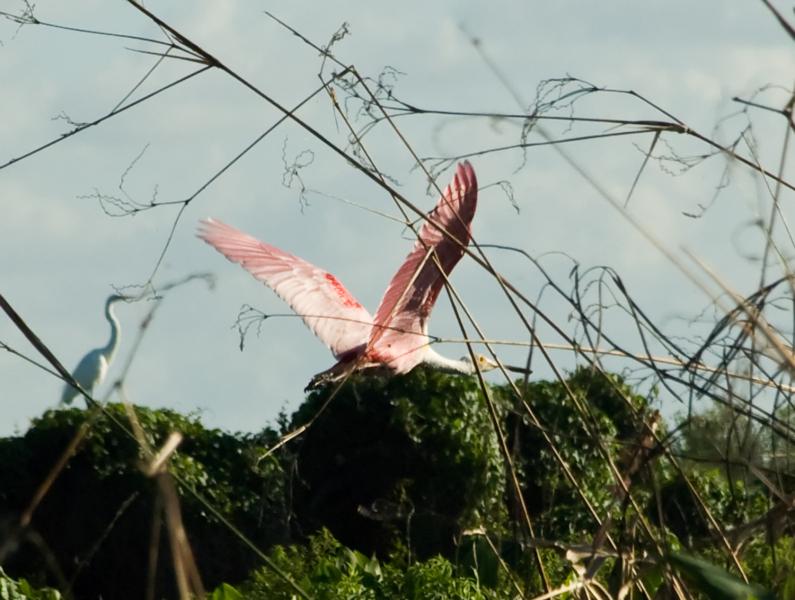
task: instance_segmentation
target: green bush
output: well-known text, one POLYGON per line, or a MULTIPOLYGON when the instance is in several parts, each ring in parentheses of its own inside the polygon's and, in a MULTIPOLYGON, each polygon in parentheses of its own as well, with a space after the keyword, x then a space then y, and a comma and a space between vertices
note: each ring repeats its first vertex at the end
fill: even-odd
MULTIPOLYGON (((344 547, 326 530, 321 530, 304 545, 275 548, 270 555, 275 564, 290 576, 310 597, 318 599, 360 599, 445 600, 453 598, 464 600, 483 600, 510 597, 507 590, 496 590, 481 586, 471 577, 461 576, 450 562, 440 556, 405 566, 401 559, 383 562, 344 547)), ((296 597, 294 588, 268 568, 261 568, 254 573, 249 581, 238 588, 242 596, 250 600, 291 599, 296 597)))
MULTIPOLYGON (((642 431, 640 416, 648 416, 649 411, 646 399, 634 393, 619 375, 605 374, 581 367, 565 381, 572 393, 587 412, 584 416, 573 403, 564 385, 558 381, 531 381, 525 389, 517 381, 517 385, 523 394, 523 399, 532 410, 566 462, 585 496, 595 506, 607 506, 613 497, 615 482, 596 440, 617 464, 622 463, 621 450, 642 431)), ((517 405, 508 416, 506 426, 509 447, 513 449, 515 466, 518 472, 525 503, 537 527, 537 535, 549 539, 579 539, 593 532, 594 521, 584 507, 578 492, 567 478, 538 427, 533 424, 526 410, 517 404, 510 386, 504 385, 495 387, 495 393, 502 397, 502 405, 517 405)), ((521 521, 521 513, 513 500, 511 512, 515 521, 521 521)))
MULTIPOLYGON (((76 597, 143 598, 148 575, 148 562, 157 494, 154 481, 144 476, 139 467, 142 457, 136 442, 114 423, 127 421, 123 406, 111 405, 91 423, 90 432, 35 511, 30 528, 16 535, 18 548, 3 562, 10 574, 24 576, 38 585, 56 585, 60 579, 71 581, 76 597)), ((243 579, 258 563, 250 551, 188 490, 193 488, 263 547, 288 540, 284 479, 279 466, 269 462, 256 465, 263 448, 247 436, 237 436, 203 427, 197 419, 185 417, 171 411, 135 408, 150 443, 158 447, 172 431, 180 431, 185 438, 171 464, 179 477, 183 518, 203 577, 210 585, 243 579)), ((25 436, 0 439, 0 511, 11 524, 26 507, 35 492, 89 413, 73 408, 49 411, 35 421, 25 436)), ((156 539, 158 551, 157 588, 167 597, 174 589, 171 559, 165 530, 159 530, 156 539)))
MULTIPOLYGON (((386 557, 399 547, 408 548, 422 559, 440 553, 451 557, 455 539, 463 529, 488 523, 490 528, 504 523, 503 493, 505 482, 503 464, 492 425, 475 379, 448 375, 420 367, 407 375, 392 378, 352 377, 305 434, 295 444, 296 475, 292 495, 298 532, 307 536, 325 527, 346 545, 365 553, 386 557)), ((292 418, 291 427, 296 428, 310 421, 333 391, 329 388, 312 393, 292 418)))
MULTIPOLYGON (((331 388, 313 392, 291 417, 281 416, 278 430, 268 428, 255 435, 231 434, 203 427, 197 419, 165 410, 135 409, 150 444, 158 448, 173 430, 185 437, 169 464, 177 482, 184 523, 201 575, 214 600, 293 597, 298 593, 279 570, 314 598, 500 598, 514 596, 518 585, 528 596, 543 593, 544 586, 482 394, 477 380, 419 368, 405 376, 389 378, 354 376, 330 399, 331 388), (282 435, 311 422, 311 428, 267 458, 262 456, 282 435), (213 511, 218 511, 270 558, 256 554, 213 511)), ((576 405, 561 382, 532 381, 522 394, 576 478, 579 491, 568 481, 540 431, 506 385, 489 388, 538 537, 554 543, 539 550, 552 588, 574 582, 582 568, 598 564, 597 583, 614 595, 629 577, 643 577, 647 590, 658 595, 666 593, 665 569, 674 568, 693 581, 693 593, 714 587, 744 591, 734 566, 704 520, 699 507, 680 474, 656 454, 631 474, 633 504, 618 501, 605 452, 623 474, 636 454, 641 422, 652 416, 646 399, 632 391, 621 377, 580 369, 565 381, 577 401, 576 405), (638 572, 630 574, 615 557, 589 564, 590 547, 597 529, 579 494, 610 520, 609 534, 621 545, 635 548, 638 572), (672 556, 683 545, 703 558, 653 559, 661 554, 672 556), (662 545, 650 541, 645 526, 662 545)), ((0 559, 9 576, 0 573, 0 591, 10 598, 57 599, 53 586, 78 598, 141 598, 151 576, 159 598, 176 598, 170 552, 164 527, 154 539, 151 532, 159 494, 154 481, 142 474, 139 444, 118 426, 128 421, 123 406, 113 405, 97 416, 75 409, 48 411, 24 435, 0 439, 0 559), (30 528, 19 530, 19 516, 79 428, 90 419, 89 434, 37 507, 30 528), (152 538, 159 553, 155 570, 148 568, 152 538)), ((732 446, 708 439, 730 430, 701 419, 674 450, 700 459, 680 461, 688 477, 730 539, 749 579, 787 598, 795 586, 795 549, 789 512, 776 509, 774 522, 764 521, 777 499, 746 469, 730 469, 704 461, 706 449, 732 446), (744 537, 735 533, 749 523, 761 524, 744 537)), ((736 445, 733 456, 754 459, 754 448, 773 446, 765 437, 763 445, 736 445)), ((784 468, 780 452, 768 467, 784 468)), ((789 491, 785 474, 777 480, 789 491)))

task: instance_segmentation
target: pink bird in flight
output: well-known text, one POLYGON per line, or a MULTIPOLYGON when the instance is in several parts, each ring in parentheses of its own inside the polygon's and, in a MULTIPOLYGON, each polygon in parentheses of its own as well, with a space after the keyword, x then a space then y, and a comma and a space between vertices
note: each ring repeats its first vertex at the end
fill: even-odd
POLYGON ((407 373, 419 364, 425 364, 449 372, 471 374, 496 368, 496 363, 481 355, 476 355, 478 367, 467 357, 457 360, 447 358, 432 350, 428 333, 428 319, 446 278, 463 255, 471 237, 471 224, 477 204, 477 180, 471 164, 466 161, 459 164, 455 175, 421 229, 413 248, 388 285, 374 317, 365 309, 334 275, 300 258, 213 219, 202 220, 198 236, 233 262, 237 263, 269 287, 300 316, 313 333, 330 348, 338 362, 329 369, 314 376, 307 389, 329 382, 338 381, 352 371, 380 369, 392 374, 407 373))

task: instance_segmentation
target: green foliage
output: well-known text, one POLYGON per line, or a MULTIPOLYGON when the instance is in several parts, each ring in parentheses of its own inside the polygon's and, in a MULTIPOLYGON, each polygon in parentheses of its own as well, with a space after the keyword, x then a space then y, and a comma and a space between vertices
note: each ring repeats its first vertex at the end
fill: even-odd
MULTIPOLYGON (((36 510, 30 529, 20 535, 19 549, 4 564, 11 574, 22 574, 37 583, 55 583, 53 565, 63 570, 65 580, 74 579, 74 592, 79 597, 143 598, 157 492, 154 482, 143 475, 139 466, 143 457, 136 442, 119 428, 116 422, 128 423, 126 413, 121 405, 111 405, 91 423, 90 432, 36 510), (41 544, 31 541, 40 537, 52 559, 46 562, 41 544)), ((288 539, 284 480, 279 466, 269 463, 256 464, 263 447, 250 438, 204 428, 198 421, 167 410, 135 409, 150 444, 157 448, 172 431, 180 431, 185 438, 171 464, 180 481, 181 508, 203 579, 212 585, 221 581, 242 579, 258 563, 246 547, 188 491, 193 488, 263 547, 288 539)), ((0 514, 19 514, 28 504, 35 491, 81 425, 89 418, 86 412, 75 408, 46 412, 24 436, 0 439, 0 514)), ((164 529, 154 539, 159 551, 157 588, 166 596, 173 587, 170 551, 164 529)))
POLYGON ((0 566, 0 600, 62 600, 63 596, 57 590, 49 588, 34 588, 29 582, 24 579, 15 580, 9 577, 0 566))
POLYGON ((748 584, 724 569, 701 558, 684 553, 672 553, 668 559, 673 568, 693 582, 698 590, 704 593, 708 598, 716 600, 775 600, 775 596, 760 586, 748 584))
MULTIPOLYGON (((639 416, 648 411, 646 400, 632 391, 618 375, 607 375, 581 367, 565 382, 577 401, 586 410, 584 415, 575 405, 563 384, 557 381, 533 381, 523 390, 524 400, 534 412, 580 484, 580 490, 594 506, 605 506, 612 497, 615 482, 602 453, 607 451, 616 462, 620 462, 619 450, 622 443, 633 439, 641 430, 639 416)), ((570 539, 593 531, 593 520, 584 508, 577 491, 566 477, 539 429, 534 426, 528 414, 520 405, 508 418, 506 427, 510 445, 515 451, 514 463, 519 473, 525 502, 537 525, 537 535, 551 539, 570 539)), ((495 392, 503 397, 503 404, 514 403, 512 388, 506 385, 496 387, 495 392)), ((515 507, 510 513, 519 520, 519 510, 515 507)))
POLYGON ((459 569, 472 575, 477 582, 487 587, 496 588, 499 580, 499 558, 495 553, 493 549, 482 535, 465 535, 458 547, 457 561, 459 569))
MULTIPOLYGON (((231 434, 203 427, 197 419, 165 410, 135 409, 151 446, 158 448, 173 430, 185 437, 169 465, 176 477, 185 527, 210 599, 294 598, 297 590, 277 572, 283 571, 313 598, 499 598, 515 596, 517 584, 529 597, 544 592, 533 548, 529 544, 488 411, 476 380, 418 368, 402 378, 353 377, 326 406, 331 389, 313 391, 292 417, 281 417, 279 432, 269 428, 257 435, 231 434), (196 497, 196 492, 269 556, 277 570, 267 566, 196 497), (263 461, 262 454, 284 434, 312 420, 311 428, 263 461)), ((564 382, 532 382, 523 391, 523 402, 532 409, 577 481, 577 488, 565 477, 546 440, 507 385, 490 388, 537 537, 558 543, 539 550, 552 587, 575 581, 582 569, 598 563, 597 582, 614 594, 628 577, 641 577, 647 589, 658 595, 668 590, 670 568, 688 577, 690 593, 735 598, 753 588, 738 586, 733 566, 704 519, 700 503, 706 504, 734 546, 747 576, 783 597, 794 597, 795 547, 788 513, 767 490, 749 471, 706 462, 705 448, 729 447, 737 430, 699 421, 676 450, 700 459, 682 462, 699 501, 679 473, 655 455, 629 474, 634 506, 619 500, 607 457, 625 474, 639 451, 638 437, 651 414, 646 399, 632 392, 621 377, 580 369, 564 382), (643 517, 668 551, 696 547, 705 560, 674 555, 672 566, 638 561, 639 573, 630 574, 615 557, 592 564, 588 555, 597 528, 580 495, 609 520, 612 539, 643 556, 657 556, 661 547, 649 540, 643 517)), ((156 484, 139 469, 144 457, 136 442, 117 426, 129 419, 121 406, 111 405, 95 418, 77 408, 46 412, 25 435, 0 440, 0 559, 11 578, 0 573, 0 597, 56 599, 41 587, 60 583, 77 598, 143 598, 151 547, 158 550, 155 580, 157 598, 176 597, 166 529, 151 537, 158 496, 156 484), (19 530, 18 517, 74 435, 91 418, 90 432, 35 512, 31 528, 19 530)), ((756 459, 750 448, 784 448, 761 434, 757 445, 736 444, 736 460, 756 459)), ((784 468, 788 450, 764 467, 784 468)), ((786 493, 791 483, 783 472, 777 482, 786 493)))
POLYGON ((701 505, 708 507, 713 517, 726 533, 731 543, 738 548, 738 558, 749 580, 763 583, 783 598, 795 597, 795 541, 785 512, 776 517, 769 512, 777 500, 747 467, 748 462, 777 473, 776 482, 785 490, 792 490, 792 474, 786 468, 790 446, 775 437, 772 433, 726 407, 718 405, 680 424, 681 436, 677 450, 683 457, 684 474, 675 473, 660 485, 660 510, 654 505, 649 504, 648 513, 651 521, 659 524, 660 513, 668 531, 674 533, 685 547, 700 548, 700 552, 716 564, 726 561, 725 552, 713 543, 715 538, 701 505))
POLYGON ((242 600, 245 598, 243 594, 234 587, 227 583, 223 583, 214 590, 209 596, 209 600, 242 600))
POLYGON ((690 416, 681 431, 681 446, 686 448, 689 456, 700 461, 711 461, 717 463, 728 461, 735 463, 754 458, 759 453, 759 430, 748 417, 738 414, 728 406, 717 405, 701 413, 690 416))
POLYGON ((750 581, 764 582, 771 589, 777 592, 779 598, 791 600, 795 597, 795 539, 791 535, 781 537, 772 544, 762 536, 753 540, 747 545, 742 555, 743 563, 750 581))
MULTIPOLYGON (((304 545, 275 548, 270 555, 279 567, 290 575, 311 597, 319 599, 368 599, 445 600, 451 598, 466 600, 486 600, 506 597, 505 593, 478 585, 474 579, 457 575, 454 566, 444 558, 436 557, 404 567, 401 560, 382 562, 342 546, 327 530, 321 530, 304 545)), ((249 582, 239 587, 243 596, 252 600, 286 599, 295 598, 295 590, 268 568, 263 568, 256 571, 249 582)))
MULTIPOLYGON (((710 469, 699 469, 690 471, 685 475, 701 500, 709 508, 715 519, 725 527, 737 526, 750 520, 754 517, 764 513, 767 501, 763 488, 758 485, 747 485, 742 481, 735 481, 733 485, 726 479, 721 469, 714 467, 710 469)), ((682 475, 678 474, 662 485, 660 490, 661 510, 665 526, 678 536, 679 540, 687 546, 691 546, 696 540, 708 537, 710 530, 710 526, 702 508, 682 475)), ((649 516, 652 521, 659 524, 659 512, 655 504, 649 507, 649 516)))
MULTIPOLYGON (((719 478, 728 487, 726 491, 732 504, 731 511, 727 515, 731 522, 740 522, 764 509, 765 499, 769 492, 748 465, 752 464, 758 469, 775 475, 776 486, 782 493, 792 493, 795 489, 795 446, 772 427, 766 427, 735 411, 732 407, 721 404, 716 404, 707 410, 688 419, 680 419, 681 438, 678 442, 678 451, 687 458, 688 471, 695 474, 706 471, 719 474, 719 478)), ((793 419, 793 409, 785 404, 776 411, 776 417, 780 423, 791 423, 793 419)))
POLYGON ((781 431, 791 431, 795 421, 795 408, 784 403, 774 412, 778 427, 768 427, 752 420, 729 405, 717 403, 705 411, 680 420, 681 438, 678 445, 680 450, 689 458, 691 468, 720 468, 728 481, 756 479, 747 467, 747 462, 777 472, 782 489, 786 491, 795 490, 795 445, 785 436, 781 436, 781 431))
MULTIPOLYGON (((295 520, 303 533, 311 533, 327 526, 342 542, 367 554, 389 555, 396 547, 408 547, 422 558, 437 554, 452 555, 454 538, 463 528, 504 522, 503 491, 505 482, 503 465, 496 439, 477 382, 472 378, 456 377, 419 367, 407 375, 393 378, 352 377, 296 445, 297 470, 300 480, 293 489, 295 520)), ((328 399, 331 388, 312 393, 293 417, 291 429, 307 423, 328 399)))

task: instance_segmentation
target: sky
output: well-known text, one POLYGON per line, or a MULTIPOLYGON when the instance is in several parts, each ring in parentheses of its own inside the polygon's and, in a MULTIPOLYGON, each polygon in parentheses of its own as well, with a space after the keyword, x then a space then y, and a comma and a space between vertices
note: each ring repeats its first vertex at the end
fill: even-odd
MULTIPOLYGON (((205 188, 212 176, 283 115, 231 75, 216 69, 198 75, 38 153, 1 169, 0 291, 68 369, 110 335, 102 311, 105 298, 117 289, 151 282, 159 290, 194 273, 213 273, 214 289, 198 278, 165 292, 124 378, 126 395, 135 403, 193 413, 210 426, 236 431, 257 431, 298 407, 310 376, 334 364, 331 354, 296 318, 271 318, 249 331, 242 349, 235 321, 245 304, 269 314, 290 311, 273 293, 194 236, 199 219, 213 216, 331 271, 372 312, 412 242, 390 196, 294 122, 283 123, 205 188), (128 206, 167 203, 131 215, 99 198, 113 195, 128 206), (200 191, 180 215, 178 202, 200 191), (291 179, 285 165, 303 165, 291 179)), ((324 46, 346 22, 349 33, 332 46, 337 59, 366 77, 391 83, 396 98, 422 109, 493 114, 520 113, 539 98, 547 101, 574 87, 555 87, 553 81, 572 76, 609 91, 583 96, 546 114, 607 119, 667 120, 647 99, 710 139, 729 144, 751 123, 754 143, 738 149, 771 170, 777 170, 785 131, 779 114, 742 108, 735 96, 781 107, 790 93, 795 63, 792 41, 760 2, 455 2, 300 2, 147 2, 148 9, 217 58, 256 89, 288 108, 318 89, 321 68, 327 77, 339 69, 265 13, 269 11, 315 44, 324 46)), ((665 133, 623 213, 607 202, 596 186, 623 205, 652 140, 650 134, 582 140, 561 145, 592 180, 588 182, 548 144, 472 156, 481 188, 472 234, 478 243, 512 246, 539 258, 557 282, 570 289, 570 268, 612 267, 645 311, 671 336, 705 336, 719 311, 709 307, 716 285, 686 257, 692 251, 741 294, 756 290, 764 238, 756 223, 769 217, 771 201, 763 181, 749 169, 716 156, 687 168, 665 157, 705 155, 711 148, 690 136, 665 133), (682 273, 682 263, 698 274, 695 282, 682 273)), ((135 100, 198 69, 196 63, 168 58, 155 67, 161 47, 144 41, 3 21, 0 25, 0 165, 66 133, 77 123, 95 121, 126 99, 135 100)), ((511 119, 424 114, 395 119, 405 141, 419 157, 451 157, 519 143, 522 123, 511 119)), ((0 352, 0 436, 24 431, 32 418, 59 404, 62 382, 9 352, 0 352)), ((164 40, 162 32, 125 1, 68 3, 39 0, 34 13, 41 23, 164 40)), ((492 278, 466 256, 452 274, 453 284, 489 338, 526 343, 529 337, 492 278)), ((407 199, 429 211, 437 200, 403 141, 383 124, 366 135, 366 149, 407 199)), ((544 289, 539 271, 517 253, 489 250, 490 260, 512 283, 571 335, 578 332, 567 305, 544 289)), ((300 107, 297 116, 341 148, 350 150, 345 123, 324 93, 300 107)), ((155 303, 145 300, 116 308, 123 329, 120 353, 110 371, 110 382, 128 360, 143 318, 155 303)), ((555 138, 622 132, 628 127, 544 122, 543 127, 555 138)), ((431 333, 446 339, 461 339, 448 299, 441 297, 431 318, 431 333)), ((638 353, 643 351, 637 333, 619 309, 606 316, 604 329, 638 353)), ((0 341, 31 358, 42 360, 9 320, 0 317, 0 341)), ((360 104, 336 90, 356 128, 365 125, 360 104)), ((522 364, 526 351, 520 346, 499 346, 501 360, 522 364)), ((570 369, 576 364, 570 352, 552 351, 557 368, 570 369)), ((449 341, 435 348, 449 357, 465 355, 464 346, 449 341)), ((781 218, 792 218, 792 193, 784 191, 781 218)), ((0 10, 19 14, 22 2, 1 0, 0 10)), ((538 334, 548 344, 562 341, 543 325, 538 334)), ((539 363, 532 377, 551 377, 551 368, 539 363)), ((783 227, 776 238, 793 252, 783 227)), ((438 184, 444 187, 453 172, 440 173, 438 184)), ((543 141, 534 131, 527 141, 543 141)))

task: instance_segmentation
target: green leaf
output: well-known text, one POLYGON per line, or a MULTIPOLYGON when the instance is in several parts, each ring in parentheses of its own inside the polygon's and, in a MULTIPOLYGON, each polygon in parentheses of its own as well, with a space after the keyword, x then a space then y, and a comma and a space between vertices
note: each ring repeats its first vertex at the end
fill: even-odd
POLYGON ((710 598, 720 600, 775 600, 775 596, 770 592, 757 585, 746 583, 726 570, 703 559, 686 553, 679 552, 670 554, 668 559, 670 564, 710 598))
POLYGON ((479 535, 467 536, 462 542, 460 548, 460 566, 472 573, 479 585, 481 585, 492 588, 496 588, 498 583, 498 578, 499 564, 498 559, 493 550, 483 536, 479 535))
POLYGON ((795 598, 795 574, 789 574, 786 578, 781 588, 781 596, 782 600, 790 600, 795 598))
POLYGON ((243 600, 244 596, 234 587, 226 583, 223 583, 215 589, 210 595, 209 600, 243 600))
POLYGON ((0 566, 0 600, 63 600, 63 596, 57 590, 50 588, 45 588, 37 589, 32 586, 24 579, 15 580, 9 577, 0 566))

